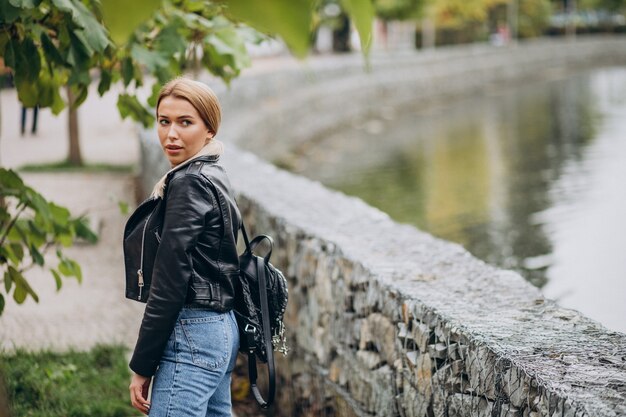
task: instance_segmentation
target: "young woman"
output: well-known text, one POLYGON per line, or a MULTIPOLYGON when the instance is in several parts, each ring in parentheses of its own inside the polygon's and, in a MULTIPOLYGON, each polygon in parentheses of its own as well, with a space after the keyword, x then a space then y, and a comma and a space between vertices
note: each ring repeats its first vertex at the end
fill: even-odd
POLYGON ((239 266, 236 245, 240 217, 227 176, 218 161, 224 147, 215 138, 221 119, 220 105, 213 91, 202 83, 183 78, 177 78, 163 86, 158 99, 156 112, 160 144, 172 167, 155 186, 151 198, 141 204, 129 219, 125 229, 124 244, 127 283, 126 297, 147 302, 136 346, 130 364, 133 374, 129 389, 132 405, 140 411, 153 417, 202 417, 231 415, 230 382, 239 344, 239 334, 233 311, 234 285, 239 266), (152 380, 151 400, 147 395, 152 380))

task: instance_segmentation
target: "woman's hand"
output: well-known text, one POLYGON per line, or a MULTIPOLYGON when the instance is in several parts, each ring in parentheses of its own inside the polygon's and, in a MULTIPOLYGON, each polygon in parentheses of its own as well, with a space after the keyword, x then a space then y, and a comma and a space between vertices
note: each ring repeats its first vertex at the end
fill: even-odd
POLYGON ((148 391, 151 381, 152 377, 146 377, 133 373, 130 386, 129 385, 131 403, 134 408, 147 415, 150 407, 150 403, 147 398, 148 396, 148 391))

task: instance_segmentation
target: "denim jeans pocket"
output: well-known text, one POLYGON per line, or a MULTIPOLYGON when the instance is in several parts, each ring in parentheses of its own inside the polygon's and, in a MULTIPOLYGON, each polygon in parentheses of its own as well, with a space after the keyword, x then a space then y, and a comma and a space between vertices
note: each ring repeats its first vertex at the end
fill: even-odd
POLYGON ((189 349, 191 353, 191 360, 196 365, 208 369, 217 369, 226 365, 230 356, 229 341, 228 323, 225 322, 226 316, 223 314, 205 317, 189 318, 180 319, 180 323, 189 349))

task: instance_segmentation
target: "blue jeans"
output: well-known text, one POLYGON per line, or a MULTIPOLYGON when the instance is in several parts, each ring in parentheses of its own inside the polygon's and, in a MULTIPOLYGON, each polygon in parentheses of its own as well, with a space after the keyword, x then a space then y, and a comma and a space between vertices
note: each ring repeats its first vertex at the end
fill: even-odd
POLYGON ((183 308, 178 318, 173 332, 168 341, 153 382, 150 412, 149 417, 204 417, 231 416, 231 394, 230 390, 231 374, 235 365, 239 343, 239 334, 234 312, 224 313, 192 308, 183 308))

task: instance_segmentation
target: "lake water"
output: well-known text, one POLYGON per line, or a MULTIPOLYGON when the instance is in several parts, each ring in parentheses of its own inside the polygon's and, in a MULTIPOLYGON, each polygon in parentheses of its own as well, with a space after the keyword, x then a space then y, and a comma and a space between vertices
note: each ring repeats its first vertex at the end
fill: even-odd
POLYGON ((397 221, 412 224, 439 237, 460 243, 477 257, 504 268, 515 270, 563 306, 576 309, 613 330, 626 332, 626 67, 600 69, 577 74, 550 73, 541 81, 527 82, 514 87, 488 89, 483 94, 438 105, 423 106, 419 103, 401 109, 382 107, 364 120, 355 120, 311 146, 301 149, 293 170, 348 194, 357 196, 386 212, 397 221))

